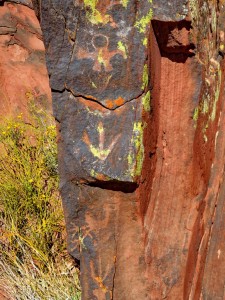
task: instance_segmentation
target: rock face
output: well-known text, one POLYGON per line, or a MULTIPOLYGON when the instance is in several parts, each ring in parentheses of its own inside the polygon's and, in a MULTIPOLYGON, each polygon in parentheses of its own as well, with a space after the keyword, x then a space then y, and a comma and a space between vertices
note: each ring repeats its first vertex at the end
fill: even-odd
POLYGON ((67 226, 69 252, 80 262, 83 299, 114 299, 118 300, 143 299, 224 299, 225 269, 225 229, 223 221, 225 188, 224 177, 225 124, 224 89, 224 1, 195 0, 181 1, 117 0, 113 1, 67 0, 63 2, 53 1, 33 1, 41 21, 47 53, 47 62, 53 96, 54 113, 59 125, 59 156, 61 179, 61 190, 67 226))
POLYGON ((1 116, 10 115, 16 115, 22 112, 26 115, 28 110, 28 103, 32 101, 48 110, 51 110, 51 92, 49 87, 48 76, 45 63, 45 54, 40 25, 33 10, 31 1, 23 0, 25 1, 0 1, 0 47, 1 51, 0 74, 0 92, 1 100, 0 104, 1 116))

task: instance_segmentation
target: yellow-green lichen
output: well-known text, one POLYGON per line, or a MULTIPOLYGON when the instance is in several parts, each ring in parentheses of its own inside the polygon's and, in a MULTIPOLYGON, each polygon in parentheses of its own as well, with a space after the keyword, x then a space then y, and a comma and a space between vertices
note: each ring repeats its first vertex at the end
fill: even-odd
POLYGON ((143 44, 146 48, 148 44, 148 40, 146 36, 142 41, 143 44))
POLYGON ((130 0, 121 0, 123 7, 127 8, 129 1, 130 0))
POLYGON ((92 177, 96 178, 98 174, 95 170, 91 169, 90 174, 92 177))
POLYGON ((219 48, 220 48, 220 51, 224 51, 225 46, 223 45, 225 44, 221 44, 219 48))
POLYGON ((134 148, 135 151, 131 150, 128 155, 127 160, 128 160, 128 164, 131 176, 133 177, 140 176, 141 174, 144 157, 144 153, 143 136, 144 127, 143 123, 139 121, 140 122, 135 122, 133 126, 133 135, 131 140, 131 144, 134 148))
POLYGON ((108 15, 103 16, 100 11, 97 10, 96 6, 98 2, 98 0, 82 0, 84 1, 84 5, 87 10, 86 13, 87 18, 91 23, 97 25, 95 24, 103 23, 105 24, 109 22, 110 16, 108 15))
POLYGON ((151 95, 149 90, 142 98, 142 103, 143 107, 146 112, 149 112, 151 108, 151 103, 150 101, 151 95))
POLYGON ((210 121, 214 121, 216 117, 217 105, 219 99, 221 86, 221 71, 220 66, 219 66, 217 71, 213 78, 214 78, 214 89, 210 92, 208 89, 200 102, 199 106, 195 109, 193 116, 193 120, 196 122, 200 114, 204 115, 208 115, 207 119, 208 119, 205 127, 204 128, 204 135, 208 126, 208 122, 210 121))
POLYGON ((93 155, 94 156, 101 160, 105 160, 103 159, 107 158, 111 151, 109 150, 111 149, 105 149, 107 150, 97 148, 92 145, 90 145, 90 150, 93 155))
POLYGON ((102 122, 100 122, 97 128, 97 131, 100 133, 98 134, 102 134, 104 131, 104 130, 102 122))
POLYGON ((127 158, 128 160, 128 165, 131 166, 133 164, 134 160, 134 155, 133 155, 130 153, 129 153, 127 158))
POLYGON ((140 176, 141 174, 143 162, 144 157, 144 153, 143 136, 143 126, 142 122, 137 122, 134 127, 134 131, 136 131, 138 132, 138 136, 134 139, 135 147, 137 151, 136 158, 136 167, 135 174, 136 176, 140 176))
POLYGON ((219 69, 218 72, 218 79, 217 86, 215 92, 215 99, 214 99, 212 111, 210 117, 211 121, 214 121, 216 116, 216 113, 217 103, 219 99, 221 84, 221 69, 219 69))
POLYGON ((125 60, 126 58, 127 60, 127 50, 126 45, 124 45, 122 41, 119 41, 117 45, 117 48, 121 51, 123 52, 125 60))
POLYGON ((102 53, 102 49, 100 49, 98 53, 97 59, 100 65, 103 64, 105 68, 106 66, 107 68, 107 62, 108 61, 104 60, 102 53))
POLYGON ((201 112, 204 114, 208 113, 209 109, 209 103, 208 99, 204 99, 202 104, 202 108, 201 112))
POLYGON ((149 12, 138 21, 136 21, 134 26, 137 28, 140 33, 146 33, 147 26, 149 25, 153 16, 153 12, 151 8, 149 11, 149 12))
POLYGON ((148 85, 149 80, 148 73, 148 66, 149 65, 145 64, 143 69, 142 82, 142 90, 144 90, 148 85))
POLYGON ((92 11, 96 10, 96 6, 98 2, 98 0, 84 0, 84 3, 85 7, 89 7, 92 11))
POLYGON ((193 120, 196 122, 198 120, 199 114, 199 109, 197 106, 194 110, 193 116, 193 120))

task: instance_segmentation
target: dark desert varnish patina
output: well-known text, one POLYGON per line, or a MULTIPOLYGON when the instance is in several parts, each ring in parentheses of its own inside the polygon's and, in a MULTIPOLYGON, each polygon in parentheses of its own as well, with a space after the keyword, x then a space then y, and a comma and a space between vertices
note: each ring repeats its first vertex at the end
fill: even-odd
POLYGON ((224 65, 223 61, 224 41, 224 1, 195 0, 183 1, 146 0, 140 1, 134 0, 108 1, 69 0, 61 1, 53 0, 37 3, 47 54, 47 62, 52 91, 55 117, 59 123, 59 156, 61 180, 61 189, 67 226, 69 251, 80 262, 83 299, 224 299, 224 237, 225 229, 222 221, 224 214, 224 121, 224 65))

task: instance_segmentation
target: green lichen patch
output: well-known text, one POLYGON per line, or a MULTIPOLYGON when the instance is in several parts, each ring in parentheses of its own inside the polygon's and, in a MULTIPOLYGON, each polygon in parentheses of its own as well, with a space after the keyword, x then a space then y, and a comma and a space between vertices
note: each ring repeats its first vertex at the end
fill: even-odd
POLYGON ((148 85, 149 80, 148 71, 148 66, 149 65, 145 64, 143 69, 142 82, 142 90, 144 90, 148 85))
POLYGON ((216 113, 217 103, 219 99, 221 84, 221 78, 222 74, 221 73, 221 69, 219 69, 218 72, 218 78, 217 85, 215 91, 215 98, 213 104, 212 111, 210 117, 211 121, 214 121, 216 116, 216 113))
POLYGON ((123 7, 127 8, 129 1, 130 0, 121 0, 123 7))
POLYGON ((131 141, 132 151, 131 149, 127 157, 130 174, 133 178, 141 175, 142 168, 144 157, 144 152, 143 137, 144 125, 140 120, 139 122, 135 122, 133 126, 133 133, 131 141))
POLYGON ((91 169, 90 174, 92 177, 96 178, 98 174, 94 169, 91 169))
POLYGON ((90 150, 93 156, 99 158, 97 159, 104 160, 106 158, 107 158, 111 151, 110 149, 100 149, 96 147, 95 147, 92 145, 90 145, 90 150))
POLYGON ((141 33, 146 33, 147 28, 150 23, 153 16, 153 12, 152 9, 150 9, 147 14, 148 15, 142 16, 140 20, 136 21, 135 25, 134 25, 138 30, 141 33))
POLYGON ((96 6, 98 2, 98 0, 84 0, 84 3, 85 7, 89 7, 92 11, 96 10, 96 6))
POLYGON ((104 130, 102 122, 100 122, 97 128, 98 133, 101 134, 105 131, 104 130))
POLYGON ((203 114, 207 114, 209 110, 209 101, 206 97, 203 101, 202 106, 202 110, 201 110, 203 114))
POLYGON ((97 56, 97 59, 100 65, 104 64, 102 65, 106 68, 108 63, 103 57, 102 53, 102 49, 100 49, 97 56))
POLYGON ((199 115, 199 109, 197 106, 194 110, 193 116, 193 120, 196 122, 197 122, 199 115))
POLYGON ((214 121, 216 117, 217 105, 219 99, 221 86, 221 69, 219 63, 217 66, 218 68, 215 74, 211 75, 210 79, 212 80, 210 81, 205 80, 207 84, 205 86, 204 93, 200 102, 197 108, 195 109, 193 117, 193 118, 196 122, 200 114, 208 116, 207 118, 207 122, 210 121, 214 121))
POLYGON ((126 60, 127 58, 127 48, 125 44, 121 41, 119 41, 117 45, 118 50, 122 51, 124 55, 123 55, 126 60))
POLYGON ((110 16, 108 15, 103 16, 100 11, 97 10, 96 6, 98 2, 98 0, 83 0, 84 2, 84 7, 89 10, 86 11, 86 16, 89 21, 90 22, 95 25, 101 23, 105 24, 109 22, 110 16))
MULTIPOLYGON (((136 21, 134 26, 138 29, 139 33, 143 34, 145 35, 142 40, 142 43, 144 47, 147 47, 148 43, 148 39, 146 35, 147 33, 147 29, 152 19, 153 15, 153 10, 150 8, 147 14, 148 15, 143 16, 138 20, 136 21)), ((149 0, 150 5, 152 2, 153 1, 149 0)))
POLYGON ((149 112, 151 108, 151 95, 149 90, 142 98, 142 106, 143 104, 144 111, 149 112))
POLYGON ((143 44, 146 48, 148 44, 148 40, 146 36, 142 41, 143 44))

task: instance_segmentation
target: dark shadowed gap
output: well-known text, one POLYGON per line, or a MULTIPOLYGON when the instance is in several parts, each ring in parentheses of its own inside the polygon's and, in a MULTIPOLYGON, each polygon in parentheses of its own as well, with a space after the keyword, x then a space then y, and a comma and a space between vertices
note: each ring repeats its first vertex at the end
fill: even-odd
POLYGON ((95 187, 108 190, 115 191, 119 191, 125 193, 133 193, 137 189, 138 185, 137 183, 128 182, 114 181, 115 180, 107 181, 98 181, 98 180, 93 182, 87 183, 84 184, 93 187, 95 187))
POLYGON ((32 0, 33 7, 37 17, 40 22, 40 14, 41 4, 41 0, 32 0))
POLYGON ((192 27, 190 21, 185 20, 174 22, 167 22, 155 20, 152 20, 152 25, 157 41, 160 51, 162 57, 168 57, 171 61, 179 63, 185 63, 188 57, 191 57, 195 55, 194 51, 195 45, 190 42, 189 35, 190 31, 192 27))
POLYGON ((71 256, 74 262, 75 267, 79 269, 80 271, 80 260, 79 260, 76 258, 72 256, 71 256))

